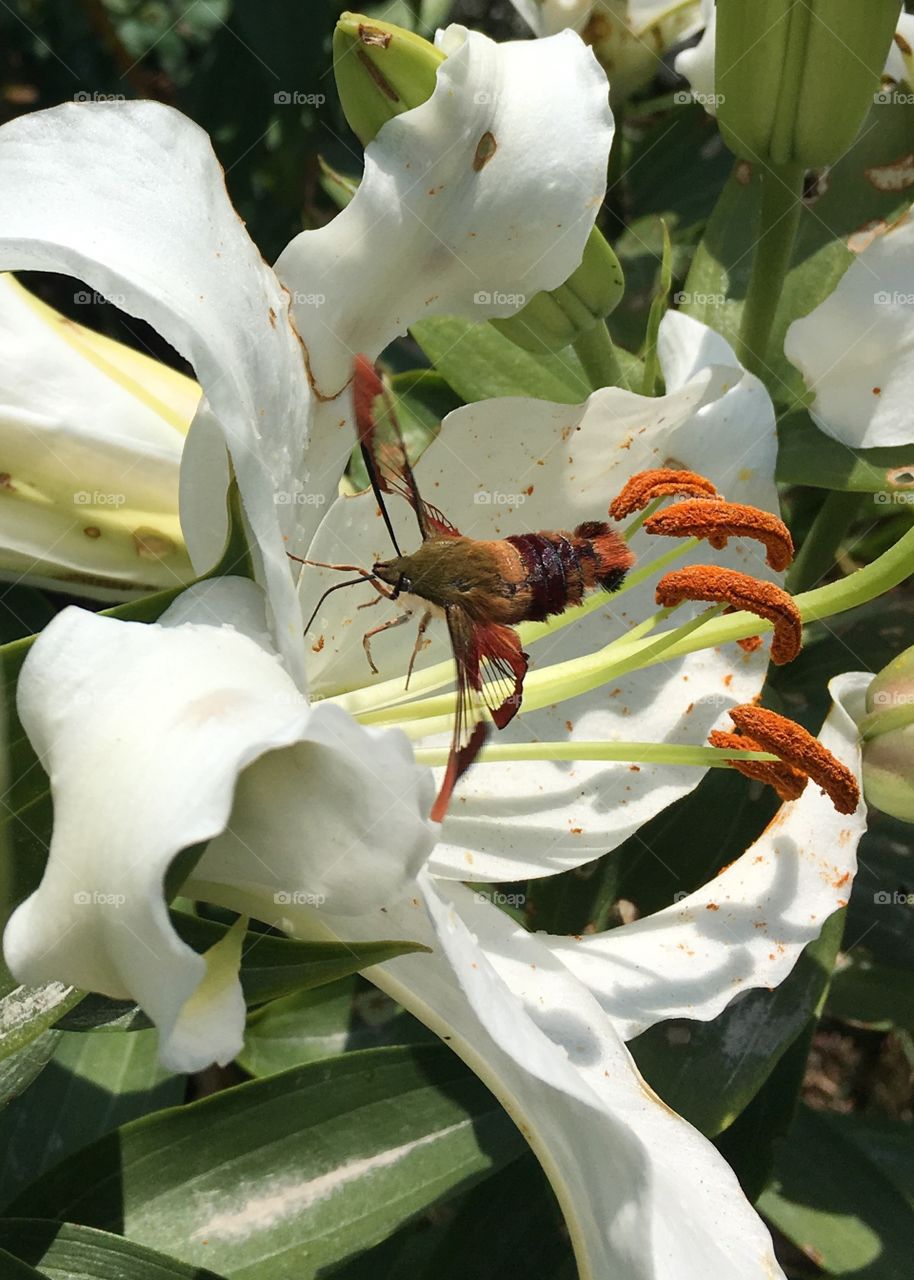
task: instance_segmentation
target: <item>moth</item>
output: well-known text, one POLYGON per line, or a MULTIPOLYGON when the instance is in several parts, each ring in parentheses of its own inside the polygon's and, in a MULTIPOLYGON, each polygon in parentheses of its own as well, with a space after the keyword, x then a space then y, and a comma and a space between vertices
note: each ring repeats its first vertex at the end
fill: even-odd
POLYGON ((364 634, 363 643, 370 666, 377 674, 370 648, 371 638, 412 618, 421 609, 417 638, 407 673, 407 685, 426 630, 435 616, 445 618, 456 666, 456 713, 445 775, 430 816, 442 822, 456 783, 477 757, 488 734, 488 715, 497 728, 504 728, 519 710, 529 660, 513 627, 524 621, 541 621, 579 603, 593 589, 617 590, 634 560, 630 549, 606 522, 588 521, 571 530, 527 532, 492 541, 463 536, 442 512, 421 498, 389 394, 370 360, 356 356, 353 389, 358 440, 370 483, 395 551, 392 558, 374 563, 370 570, 352 565, 333 565, 307 560, 302 563, 359 574, 357 578, 331 587, 321 596, 307 625, 307 631, 329 593, 368 580, 382 597, 394 601, 405 595, 416 601, 406 611, 364 634), (402 552, 386 507, 385 494, 402 496, 415 511, 421 543, 414 552, 402 552), (385 404, 390 433, 384 436, 377 430, 376 407, 379 399, 385 404))

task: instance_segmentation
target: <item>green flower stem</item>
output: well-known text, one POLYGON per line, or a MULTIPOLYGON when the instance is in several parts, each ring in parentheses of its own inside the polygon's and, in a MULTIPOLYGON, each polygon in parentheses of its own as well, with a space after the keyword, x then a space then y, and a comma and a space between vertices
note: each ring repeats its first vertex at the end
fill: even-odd
MULTIPOLYGON (((558 760, 579 761, 583 760, 664 764, 700 767, 727 767, 732 760, 775 761, 779 758, 769 753, 749 751, 727 751, 709 747, 646 742, 579 742, 563 740, 552 742, 513 743, 493 743, 484 748, 476 763, 492 763, 510 761, 558 760)), ((416 748, 415 753, 417 761, 431 766, 445 765, 450 751, 444 748, 416 748)))
MULTIPOLYGON (((394 707, 449 684, 454 681, 454 663, 450 659, 414 673, 409 689, 405 690, 403 675, 382 682, 326 698, 355 715, 377 710, 383 707, 394 707)), ((580 605, 567 610, 562 614, 541 623, 525 623, 517 628, 522 645, 526 647, 603 608, 656 573, 660 572, 690 549, 698 545, 698 539, 686 540, 628 575, 622 586, 609 597, 598 590, 580 605)), ((644 627, 643 623, 619 640, 629 642, 633 633, 641 635, 644 627)))
POLYGON ((834 565, 837 554, 851 524, 863 504, 870 496, 866 493, 836 490, 828 493, 814 520, 810 530, 787 576, 787 588, 792 592, 804 591, 817 584, 834 565))
POLYGON ((622 371, 611 335, 605 321, 600 320, 575 341, 572 345, 581 362, 593 389, 597 390, 607 386, 620 386, 623 379, 622 371))
POLYGON ((762 379, 767 371, 766 358, 773 324, 789 267, 801 215, 804 169, 798 165, 765 166, 761 181, 761 204, 755 251, 737 345, 737 354, 742 364, 762 379))
MULTIPOLYGON (((529 673, 524 683, 523 701, 518 714, 522 715, 590 691, 631 671, 651 664, 649 658, 660 662, 671 647, 703 627, 726 607, 721 603, 677 628, 645 643, 626 644, 625 639, 613 642, 592 654, 554 664, 542 670, 529 673)), ((393 722, 412 738, 448 730, 455 707, 455 694, 451 692, 401 707, 377 710, 358 717, 363 724, 385 724, 393 722)))

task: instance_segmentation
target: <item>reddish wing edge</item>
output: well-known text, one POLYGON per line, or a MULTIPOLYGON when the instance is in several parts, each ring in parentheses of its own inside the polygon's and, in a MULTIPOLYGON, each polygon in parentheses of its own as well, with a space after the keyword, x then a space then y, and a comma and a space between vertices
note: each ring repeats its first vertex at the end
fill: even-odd
POLYGON ((406 447, 390 394, 374 366, 364 354, 355 357, 353 392, 358 437, 376 496, 382 505, 381 493, 396 493, 405 498, 414 509, 423 541, 433 535, 456 536, 459 531, 439 510, 421 498, 413 474, 406 447), (393 438, 380 438, 375 414, 378 397, 383 399, 393 438))
POLYGON ((482 718, 482 707, 486 705, 497 728, 504 728, 518 711, 522 699, 523 683, 528 665, 528 655, 522 651, 518 635, 512 628, 500 624, 474 623, 462 609, 452 606, 445 611, 457 669, 457 700, 454 728, 445 775, 431 812, 431 818, 439 823, 444 819, 456 784, 478 756, 488 735, 488 725, 482 718))

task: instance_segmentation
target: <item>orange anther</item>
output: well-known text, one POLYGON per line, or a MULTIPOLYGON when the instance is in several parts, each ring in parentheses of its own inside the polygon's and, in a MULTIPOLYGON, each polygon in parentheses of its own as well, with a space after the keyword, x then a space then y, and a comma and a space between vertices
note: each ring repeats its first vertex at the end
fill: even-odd
MULTIPOLYGON (((793 801, 800 797, 807 784, 807 775, 789 764, 781 761, 734 760, 729 761, 730 766, 749 778, 772 786, 782 801, 793 801)), ((708 735, 711 746, 727 751, 742 750, 756 750, 763 751, 767 749, 749 737, 720 730, 714 730, 708 735)))
POLYGON ((690 566, 668 573, 657 583, 656 600, 660 606, 674 606, 685 600, 700 600, 712 602, 726 602, 736 609, 746 610, 772 622, 774 629, 771 651, 771 660, 779 665, 792 661, 800 651, 802 625, 800 613, 791 596, 776 585, 733 570, 711 566, 690 566))
POLYGON ((784 762, 800 770, 820 786, 831 799, 836 810, 843 814, 853 813, 859 804, 860 796, 859 786, 852 772, 815 738, 797 723, 768 709, 748 704, 732 708, 728 714, 739 732, 749 737, 764 750, 776 755, 784 762))
POLYGON ((690 536, 707 540, 717 549, 723 548, 730 537, 752 537, 765 545, 767 563, 776 571, 784 571, 792 561, 794 550, 791 536, 785 524, 774 514, 746 505, 706 499, 679 502, 648 517, 644 524, 645 532, 669 536, 690 536))
POLYGON ((654 500, 661 497, 680 495, 695 498, 719 498, 716 489, 712 482, 692 471, 669 468, 662 468, 636 473, 626 482, 618 496, 614 499, 609 508, 610 515, 617 520, 623 519, 637 510, 641 510, 654 500))

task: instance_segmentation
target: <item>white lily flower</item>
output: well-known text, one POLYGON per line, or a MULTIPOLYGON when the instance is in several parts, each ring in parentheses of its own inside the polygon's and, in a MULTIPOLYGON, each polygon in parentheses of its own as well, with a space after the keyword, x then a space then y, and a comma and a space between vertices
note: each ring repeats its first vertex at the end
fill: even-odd
POLYGON ((822 431, 854 449, 910 444, 914 439, 910 410, 914 388, 912 357, 914 350, 914 218, 909 214, 874 237, 842 276, 833 292, 806 316, 791 323, 785 338, 785 354, 801 370, 813 399, 808 411, 822 431))
MULTIPOLYGON (((583 781, 549 762, 479 765, 464 783, 462 809, 479 797, 472 866, 467 862, 463 813, 449 819, 435 857, 430 772, 416 763, 403 729, 362 727, 329 698, 310 707, 284 671, 272 646, 263 598, 253 584, 225 578, 190 589, 154 627, 126 624, 68 609, 46 629, 26 663, 20 686, 20 716, 51 777, 57 824, 42 886, 13 914, 4 943, 10 967, 29 982, 58 977, 141 1002, 160 1028, 164 1059, 178 1069, 231 1058, 240 1045, 243 1013, 232 934, 206 958, 194 954, 171 930, 163 895, 164 872, 181 850, 209 842, 182 892, 263 919, 300 937, 410 938, 432 947, 432 954, 390 962, 367 974, 456 1048, 518 1120, 554 1184, 570 1226, 582 1274, 687 1280, 710 1274, 780 1275, 766 1234, 716 1150, 654 1096, 624 1048, 623 1036, 676 1012, 712 1018, 737 990, 781 979, 837 902, 835 883, 850 880, 857 829, 848 819, 841 828, 809 797, 782 811, 783 835, 760 872, 754 847, 725 874, 720 924, 707 913, 707 889, 658 916, 656 940, 641 921, 630 944, 645 981, 623 984, 612 1007, 601 976, 625 972, 631 960, 614 938, 594 938, 610 959, 555 938, 531 936, 458 880, 541 875, 589 860, 695 784, 665 767, 646 766, 647 784, 626 765, 585 764, 583 781), (834 859, 812 876, 795 846, 815 821, 835 828, 834 859), (567 813, 580 804, 594 830, 569 831, 567 813), (694 955, 694 977, 683 983, 682 966, 694 955)), ((652 400, 608 389, 579 407, 504 400, 453 413, 417 468, 418 481, 452 514, 479 536, 513 515, 473 501, 482 474, 498 485, 528 466, 546 512, 592 516, 630 471, 669 460, 699 466, 740 497, 773 500, 773 411, 761 384, 740 370, 724 342, 692 319, 671 313, 660 335, 668 395, 652 400)), ((618 702, 608 672, 595 692, 517 717, 540 728, 515 740, 562 734, 575 751, 573 728, 557 726, 573 714, 594 738, 617 740, 624 725, 663 743, 699 742, 726 704, 751 698, 763 680, 764 658, 736 651, 687 656, 625 678, 618 702)), ((316 685, 344 671, 357 647, 363 682, 338 699, 346 704, 377 702, 384 686, 370 683, 360 644, 340 645, 335 666, 322 656, 337 643, 329 629, 324 644, 305 647, 316 685)), ((587 651, 619 632, 603 599, 568 628, 550 658, 586 660, 587 651)), ((337 502, 326 515, 316 545, 369 522, 367 555, 379 537, 373 500, 358 497, 337 502)), ((745 546, 723 554, 756 570, 745 546)), ((430 649, 415 679, 428 681, 435 653, 430 649)), ((625 609, 629 626, 638 607, 636 586, 625 609)), ((538 698, 531 674, 524 702, 538 698)))
POLYGON ((12 276, 0 278, 0 578, 57 586, 72 594, 112 600, 186 584, 194 577, 178 521, 178 477, 184 439, 200 398, 195 382, 146 356, 71 321, 27 292, 12 276))
POLYGON ((592 47, 608 75, 613 103, 622 102, 651 80, 664 53, 678 41, 698 30, 702 24, 698 0, 511 0, 514 6, 538 37, 548 36, 564 28, 571 28, 580 32, 592 47))
MULTIPOLYGON (((302 604, 320 579, 310 571, 297 591, 285 555, 365 536, 369 556, 384 545, 371 499, 320 507, 335 492, 352 437, 345 391, 352 343, 373 354, 415 317, 440 311, 489 314, 472 296, 554 288, 578 262, 593 219, 611 134, 603 83, 576 37, 496 48, 453 28, 433 99, 385 125, 366 153, 366 177, 345 214, 328 228, 299 236, 279 260, 301 342, 279 277, 261 262, 228 203, 206 137, 175 113, 151 104, 72 106, 15 122, 0 132, 0 160, 11 177, 0 193, 0 253, 9 265, 75 272, 154 324, 193 364, 206 398, 190 435, 182 472, 184 530, 199 565, 206 567, 221 543, 229 445, 263 586, 226 578, 191 588, 155 626, 139 626, 68 609, 37 640, 19 683, 19 715, 50 776, 56 819, 48 865, 39 889, 13 913, 4 941, 9 966, 25 982, 57 977, 139 1001, 159 1026, 164 1060, 179 1070, 230 1059, 239 1047, 244 1014, 237 974, 240 927, 203 958, 177 938, 166 911, 163 876, 182 851, 207 844, 182 891, 282 926, 299 937, 415 938, 434 953, 381 966, 369 975, 450 1042, 520 1122, 559 1193, 584 1277, 691 1280, 710 1275, 779 1276, 767 1234, 719 1154, 646 1087, 624 1047, 619 1025, 552 949, 456 881, 545 874, 592 859, 690 787, 666 766, 566 767, 546 761, 480 766, 468 777, 435 859, 431 777, 408 743, 445 730, 447 702, 401 705, 403 663, 385 651, 398 694, 349 672, 360 642, 301 641, 302 604), (518 232, 534 202, 552 231, 528 239, 518 232), (312 705, 302 692, 307 677, 337 696, 312 705), (542 174, 568 166, 568 182, 543 189, 542 174)), ((477 492, 522 492, 525 525, 597 517, 631 472, 668 461, 703 471, 733 499, 774 509, 774 412, 761 384, 739 369, 725 343, 688 317, 668 316, 660 336, 667 395, 653 401, 610 388, 578 407, 503 400, 454 413, 417 468, 419 483, 471 534, 500 530, 502 503, 473 503, 477 492)), ((616 617, 598 597, 575 615, 529 630, 540 655, 506 751, 561 742, 572 754, 636 729, 660 750, 700 742, 728 704, 750 700, 764 676, 762 653, 635 651, 630 625, 649 614, 648 564, 616 617)), ((708 953, 689 1007, 715 1011, 734 988, 708 953)), ((749 898, 731 920, 737 947, 753 938, 758 879, 743 875, 731 887, 749 898)), ((634 549, 687 563, 691 547, 637 534, 634 549)), ((416 693, 446 685, 431 647, 416 670, 416 693)), ((766 577, 754 550, 741 543, 719 557, 766 577)), ((770 967, 755 950, 740 984, 769 983, 770 967)), ((805 933, 782 934, 771 929, 795 960, 805 933)), ((825 915, 831 899, 820 890, 811 910, 825 915)), ((658 994, 649 1017, 669 1016, 658 994)), ((849 867, 854 840, 838 844, 849 867)))
MULTIPOLYGON (((701 0, 701 21, 703 28, 700 40, 692 47, 679 53, 674 62, 675 70, 689 81, 694 98, 703 105, 708 114, 715 115, 717 102, 715 79, 716 11, 715 0, 701 0)), ((887 56, 884 76, 893 83, 909 78, 910 49, 914 39, 914 15, 903 13, 898 18, 895 40, 887 56)))

